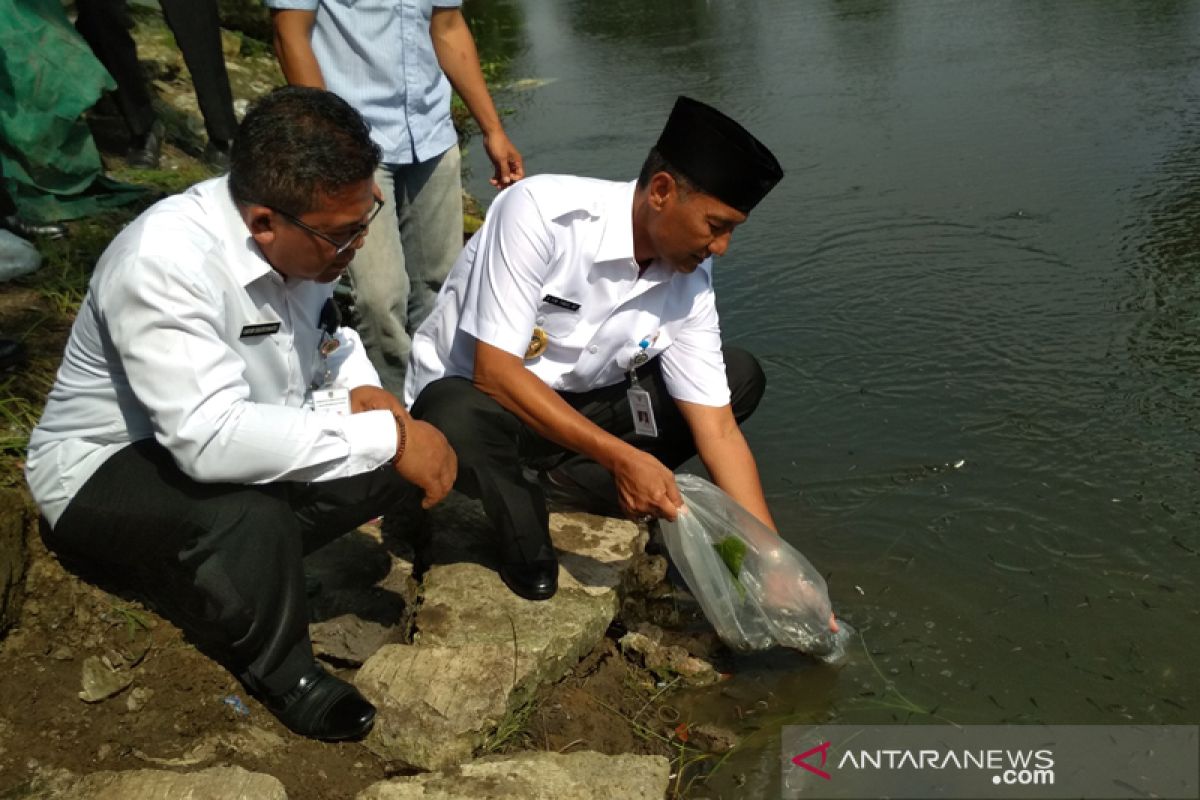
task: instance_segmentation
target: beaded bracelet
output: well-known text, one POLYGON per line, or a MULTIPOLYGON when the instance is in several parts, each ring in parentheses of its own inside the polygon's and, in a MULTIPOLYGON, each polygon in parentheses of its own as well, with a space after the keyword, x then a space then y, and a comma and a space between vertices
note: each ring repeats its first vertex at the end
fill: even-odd
POLYGON ((395 419, 397 426, 397 438, 398 440, 396 452, 392 460, 393 464, 397 463, 402 457, 406 448, 407 435, 406 430, 406 425, 403 419, 397 416, 395 419))

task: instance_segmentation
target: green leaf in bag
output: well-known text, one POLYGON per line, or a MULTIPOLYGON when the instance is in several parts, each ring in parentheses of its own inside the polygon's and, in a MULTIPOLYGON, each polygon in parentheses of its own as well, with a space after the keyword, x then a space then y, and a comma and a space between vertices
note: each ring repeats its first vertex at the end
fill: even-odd
POLYGON ((738 591, 740 600, 745 598, 745 589, 739 579, 745 558, 747 548, 745 542, 735 536, 728 536, 712 545, 729 572, 738 591))

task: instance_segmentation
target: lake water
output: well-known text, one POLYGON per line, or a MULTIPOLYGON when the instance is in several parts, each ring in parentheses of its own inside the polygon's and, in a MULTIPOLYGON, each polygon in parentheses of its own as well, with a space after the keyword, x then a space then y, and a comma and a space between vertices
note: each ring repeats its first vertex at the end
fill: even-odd
MULTIPOLYGON (((777 797, 780 725, 815 722, 1196 723, 1200 718, 1200 531, 1200 2, 780 0, 474 0, 467 5, 483 51, 510 53, 509 78, 524 79, 496 95, 530 171, 631 179, 680 92, 711 102, 744 123, 776 152, 788 175, 741 229, 715 271, 724 336, 760 356, 769 378, 767 399, 747 427, 780 528, 828 577, 836 609, 862 633, 842 669, 822 668, 788 652, 741 658, 732 682, 676 697, 684 719, 720 721, 746 736, 743 745, 693 797, 777 797)), ((488 199, 486 158, 476 143, 468 154, 473 192, 488 199)))

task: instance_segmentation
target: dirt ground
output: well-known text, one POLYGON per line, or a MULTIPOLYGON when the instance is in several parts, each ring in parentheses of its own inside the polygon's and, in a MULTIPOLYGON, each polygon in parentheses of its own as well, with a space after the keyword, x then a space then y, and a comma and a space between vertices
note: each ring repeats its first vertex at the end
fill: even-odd
MULTIPOLYGON (((133 598, 110 594, 66 571, 33 534, 24 608, 19 623, 1 642, 0 646, 0 798, 18 798, 63 769, 79 775, 104 770, 159 768, 190 770, 232 764, 278 777, 293 800, 348 799, 372 783, 403 772, 356 743, 325 744, 291 734, 247 694, 226 670, 196 649, 170 624, 133 598), (130 685, 99 702, 85 702, 80 696, 88 660, 102 672, 131 677, 130 685)), ((626 660, 610 635, 567 677, 514 716, 511 726, 492 742, 491 753, 535 749, 679 755, 672 741, 678 720, 660 680, 626 660)))
MULTIPOLYGON (((278 777, 293 800, 349 799, 371 783, 403 772, 358 744, 323 744, 291 734, 254 700, 223 667, 196 649, 177 629, 133 597, 113 595, 65 570, 31 530, 24 603, 18 623, 0 637, 0 800, 19 798, 67 771, 80 775, 98 771, 155 768, 191 770, 230 763, 278 777), (81 699, 84 673, 88 671, 131 679, 128 685, 93 703, 81 699)), ((616 627, 567 677, 520 710, 490 742, 489 753, 536 749, 651 754, 679 758, 678 721, 663 680, 626 659, 615 642, 621 631, 616 627)), ((0 293, 0 334, 23 340, 30 363, 6 385, 8 393, 25 399, 34 420, 53 378, 70 326, 70 294, 86 281, 94 256, 113 233, 102 220, 90 227, 72 222, 70 237, 58 244, 66 270, 83 272, 60 282, 24 279, 5 285, 0 293)), ((162 101, 158 107, 170 131, 162 169, 154 174, 123 171, 120 159, 105 155, 105 164, 123 179, 146 179, 164 189, 206 177, 195 159, 203 144, 189 81, 158 17, 140 13, 136 33, 143 63, 162 101)), ((239 102, 262 93, 281 80, 268 50, 230 42, 231 82, 239 102)), ((100 106, 90 121, 103 150, 125 146, 114 111, 100 106)), ((624 622, 678 615, 672 604, 632 603, 624 622)), ((1 483, 21 489, 19 449, 6 448, 0 464, 1 483)))

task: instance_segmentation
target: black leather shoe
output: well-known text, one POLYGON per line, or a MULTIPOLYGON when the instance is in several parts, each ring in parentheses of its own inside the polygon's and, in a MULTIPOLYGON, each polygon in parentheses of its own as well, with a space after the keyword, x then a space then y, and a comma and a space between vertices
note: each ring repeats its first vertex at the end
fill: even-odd
POLYGON ((35 223, 24 220, 14 215, 0 218, 0 226, 24 239, 42 238, 57 239, 65 236, 67 231, 65 226, 59 223, 35 223))
POLYGON ((504 582, 515 594, 528 600, 539 601, 551 598, 557 592, 559 564, 554 558, 529 562, 512 562, 503 564, 499 570, 499 575, 504 582))
POLYGON ((291 690, 279 695, 262 697, 262 702, 283 724, 295 733, 311 738, 327 741, 343 741, 361 739, 372 729, 377 709, 351 685, 328 673, 318 664, 314 663, 312 669, 291 690))
POLYGON ((164 125, 160 120, 156 120, 145 135, 134 141, 126 158, 127 164, 134 167, 156 169, 160 163, 161 150, 165 131, 164 125))

